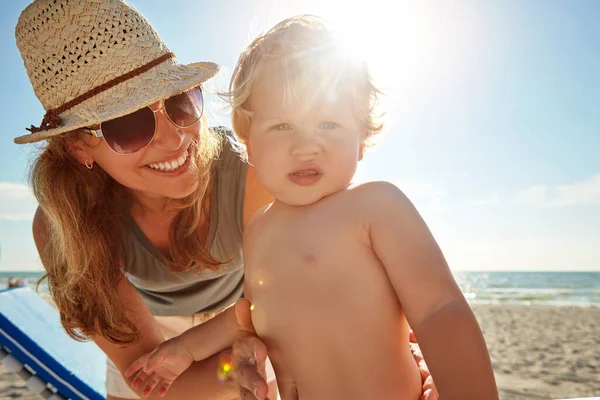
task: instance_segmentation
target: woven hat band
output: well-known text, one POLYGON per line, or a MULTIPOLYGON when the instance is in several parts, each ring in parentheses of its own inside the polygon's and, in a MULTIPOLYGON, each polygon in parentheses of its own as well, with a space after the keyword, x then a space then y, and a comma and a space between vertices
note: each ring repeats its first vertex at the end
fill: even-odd
POLYGON ((66 103, 54 109, 47 110, 39 127, 32 126, 25 129, 33 133, 56 128, 62 126, 62 121, 59 116, 59 114, 79 104, 88 99, 113 87, 134 77, 139 75, 168 60, 175 57, 174 53, 170 52, 164 54, 148 63, 129 72, 117 77, 78 96, 66 103))

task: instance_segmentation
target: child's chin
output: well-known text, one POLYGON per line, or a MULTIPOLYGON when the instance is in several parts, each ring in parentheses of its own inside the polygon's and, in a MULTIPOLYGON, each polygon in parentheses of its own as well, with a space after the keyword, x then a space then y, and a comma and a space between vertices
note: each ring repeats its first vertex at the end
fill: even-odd
POLYGON ((331 194, 332 193, 316 193, 306 196, 276 196, 277 200, 288 205, 293 206, 308 206, 317 202, 331 194))

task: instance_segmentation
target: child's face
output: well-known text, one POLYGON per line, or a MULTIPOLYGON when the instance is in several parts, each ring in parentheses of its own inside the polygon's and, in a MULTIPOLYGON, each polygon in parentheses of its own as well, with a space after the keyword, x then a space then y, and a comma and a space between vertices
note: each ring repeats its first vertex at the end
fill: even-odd
MULTIPOLYGON (((254 165, 258 179, 278 200, 291 205, 305 205, 313 203, 348 186, 355 172, 357 163, 362 157, 361 145, 364 137, 359 119, 356 117, 351 96, 347 95, 339 95, 330 101, 322 96, 315 95, 313 100, 297 100, 284 101, 284 91, 286 80, 281 64, 275 61, 270 61, 264 67, 254 84, 250 98, 250 109, 253 113, 247 146, 250 163, 254 165)), ((321 93, 317 86, 314 93, 321 93)))

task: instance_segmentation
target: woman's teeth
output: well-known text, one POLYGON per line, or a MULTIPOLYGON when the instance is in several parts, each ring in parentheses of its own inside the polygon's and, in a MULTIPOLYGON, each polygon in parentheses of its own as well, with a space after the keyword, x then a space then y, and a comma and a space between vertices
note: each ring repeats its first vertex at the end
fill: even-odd
POLYGON ((147 166, 152 169, 164 171, 172 171, 182 166, 185 162, 189 156, 188 151, 186 153, 177 159, 172 160, 170 161, 162 162, 155 164, 148 164, 147 166))

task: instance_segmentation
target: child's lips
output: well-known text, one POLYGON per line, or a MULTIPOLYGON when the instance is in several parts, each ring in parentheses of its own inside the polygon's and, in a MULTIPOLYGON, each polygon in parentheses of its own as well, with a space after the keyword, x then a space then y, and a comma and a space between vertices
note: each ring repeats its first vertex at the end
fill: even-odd
POLYGON ((320 171, 316 169, 304 169, 293 172, 291 175, 301 176, 320 175, 320 171))
POLYGON ((301 186, 309 186, 317 182, 321 178, 322 174, 320 170, 313 168, 306 169, 301 169, 289 174, 289 179, 294 183, 301 186))

